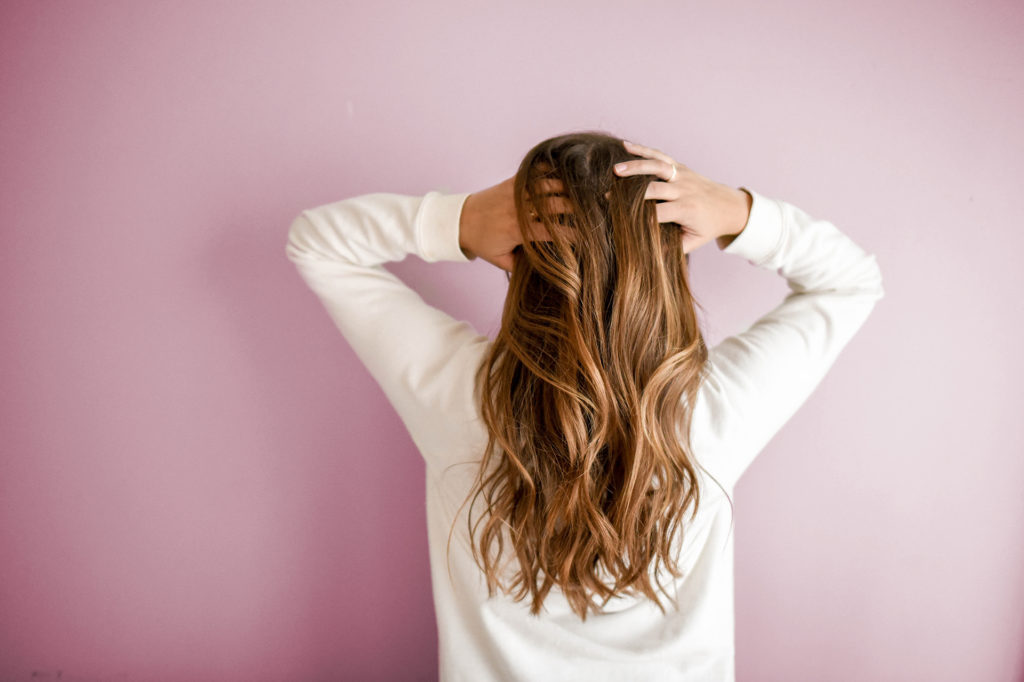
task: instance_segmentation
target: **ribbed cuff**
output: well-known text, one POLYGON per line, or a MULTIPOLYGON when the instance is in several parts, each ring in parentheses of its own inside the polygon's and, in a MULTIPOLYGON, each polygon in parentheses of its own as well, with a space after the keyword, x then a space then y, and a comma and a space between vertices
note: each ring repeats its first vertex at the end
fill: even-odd
POLYGON ((722 252, 741 257, 758 266, 767 261, 777 252, 783 237, 782 211, 777 202, 746 187, 738 188, 747 191, 752 195, 752 203, 747 223, 744 228, 722 252))
POLYGON ((460 220, 463 204, 470 193, 457 193, 453 194, 431 191, 423 197, 416 219, 416 234, 419 256, 426 262, 448 261, 469 262, 473 259, 466 256, 459 245, 460 231, 460 220))

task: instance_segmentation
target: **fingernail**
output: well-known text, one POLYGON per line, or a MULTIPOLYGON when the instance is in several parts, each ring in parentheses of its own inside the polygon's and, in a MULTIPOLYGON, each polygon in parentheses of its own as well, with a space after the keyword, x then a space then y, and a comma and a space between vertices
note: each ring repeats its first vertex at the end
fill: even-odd
POLYGON ((626 164, 624 163, 619 163, 614 166, 615 170, 615 171, 620 172, 624 171, 626 168, 626 164))

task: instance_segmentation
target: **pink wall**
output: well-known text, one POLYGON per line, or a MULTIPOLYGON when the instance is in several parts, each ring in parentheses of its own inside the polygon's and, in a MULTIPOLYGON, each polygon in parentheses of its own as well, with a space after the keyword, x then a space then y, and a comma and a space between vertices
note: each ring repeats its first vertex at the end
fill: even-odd
MULTIPOLYGON (((421 460, 400 421, 283 254, 287 227, 300 209, 368 191, 475 191, 512 175, 523 152, 545 136, 598 127, 665 150, 705 175, 784 199, 837 224, 880 259, 888 294, 809 402, 761 454, 737 489, 737 668, 740 681, 1010 681, 1022 679, 1024 630, 1024 450, 1022 446, 1021 184, 1024 179, 1024 7, 1018 2, 786 2, 508 3, 501 7, 462 2, 264 3, 5 2, 0 13, 0 136, 2 163, 0 252, 2 451, 0 455, 0 679, 125 680, 392 680, 436 677, 435 628, 429 584, 421 460)), ((782 280, 704 248, 692 260, 712 342, 741 328, 782 298, 782 280)), ((493 333, 500 315, 505 275, 484 262, 430 265, 410 259, 393 267, 429 300, 493 333)))

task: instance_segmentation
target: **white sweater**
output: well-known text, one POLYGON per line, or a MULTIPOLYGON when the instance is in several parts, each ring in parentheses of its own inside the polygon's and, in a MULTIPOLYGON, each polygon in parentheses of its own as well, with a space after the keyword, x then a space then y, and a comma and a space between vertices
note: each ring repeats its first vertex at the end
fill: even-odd
POLYGON ((425 303, 419 295, 381 265, 413 254, 428 262, 469 260, 459 247, 459 216, 468 193, 452 194, 432 191, 423 196, 371 193, 304 210, 290 225, 286 253, 394 407, 426 462, 427 517, 433 592, 439 639, 440 679, 447 681, 662 681, 713 682, 734 680, 733 552, 730 504, 708 473, 730 492, 755 456, 804 403, 884 293, 877 261, 828 221, 813 219, 799 208, 745 188, 754 197, 747 225, 723 252, 782 275, 791 289, 779 304, 746 329, 710 348, 709 375, 695 402, 691 438, 700 468, 701 506, 696 519, 684 528, 680 559, 683 576, 671 583, 680 608, 667 604, 667 616, 643 597, 622 597, 607 605, 604 613, 580 621, 559 592, 552 590, 539 617, 529 615, 528 601, 516 602, 501 594, 488 600, 484 578, 470 555, 463 508, 451 543, 450 568, 445 562, 445 549, 455 512, 465 498, 487 439, 472 378, 491 341, 469 324, 425 303))

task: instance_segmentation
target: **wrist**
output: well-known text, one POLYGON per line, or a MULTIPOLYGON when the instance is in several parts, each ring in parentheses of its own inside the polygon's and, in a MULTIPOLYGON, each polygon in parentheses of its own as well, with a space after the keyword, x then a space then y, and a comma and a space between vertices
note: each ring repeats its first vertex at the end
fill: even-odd
POLYGON ((471 259, 475 257, 475 252, 472 246, 472 236, 474 232, 476 208, 475 194, 470 194, 463 203, 459 221, 459 246, 467 258, 471 259))
POLYGON ((727 248, 732 242, 745 229, 748 222, 753 201, 752 196, 749 192, 741 188, 735 188, 733 192, 735 199, 735 216, 730 223, 733 227, 727 228, 726 232, 717 237, 716 241, 720 249, 727 248))

